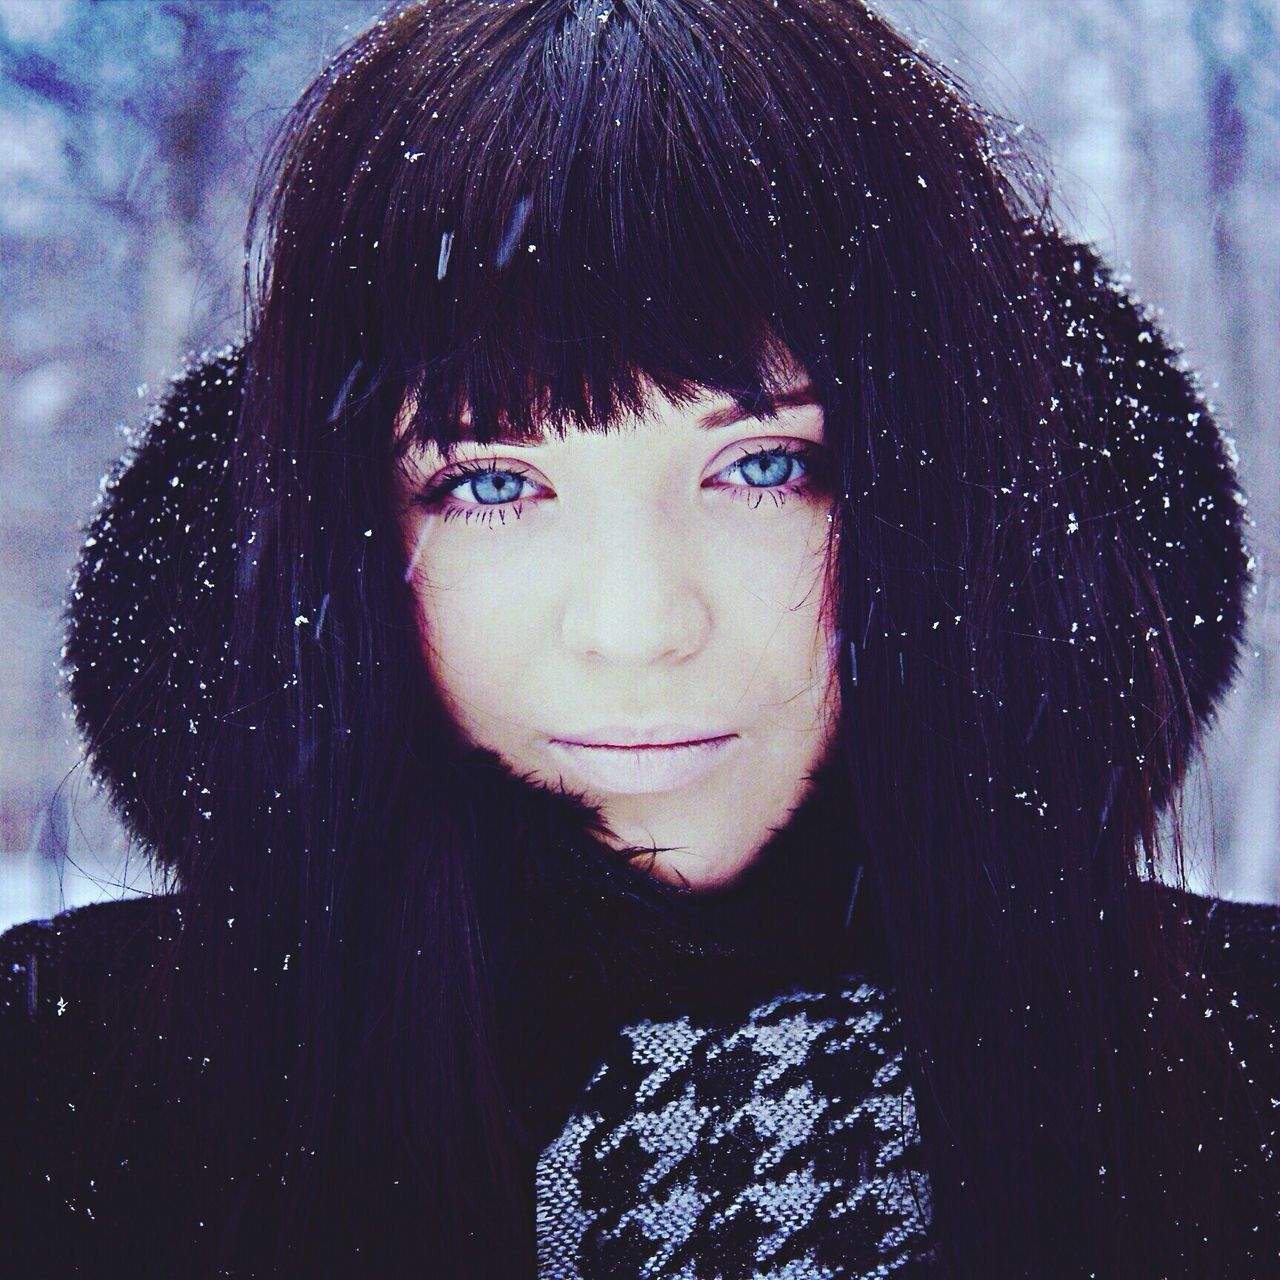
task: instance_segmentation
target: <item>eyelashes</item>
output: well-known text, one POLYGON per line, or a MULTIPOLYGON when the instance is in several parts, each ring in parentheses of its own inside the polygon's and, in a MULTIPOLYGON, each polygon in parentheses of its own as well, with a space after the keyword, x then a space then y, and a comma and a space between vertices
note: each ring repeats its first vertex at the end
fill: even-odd
MULTIPOLYGON (((508 516, 520 520, 525 498, 544 487, 516 463, 499 466, 493 461, 460 463, 437 475, 428 487, 412 498, 414 505, 441 515, 444 522, 461 517, 465 523, 506 524, 508 516), (476 501, 458 500, 453 493, 467 485, 476 501)), ((746 480, 746 484, 730 483, 710 486, 726 490, 736 499, 749 501, 755 509, 767 498, 780 507, 789 497, 807 493, 821 484, 825 473, 823 462, 816 448, 789 442, 762 449, 749 449, 717 473, 717 477, 734 474, 746 480)))
POLYGON ((496 520, 504 524, 508 513, 519 520, 524 505, 518 500, 462 503, 453 497, 453 491, 469 483, 474 493, 478 485, 488 485, 501 500, 504 490, 515 490, 523 498, 525 486, 536 485, 529 477, 529 473, 517 466, 497 467, 493 464, 475 463, 461 463, 438 475, 427 488, 412 498, 413 504, 429 512, 440 514, 444 522, 461 517, 467 524, 476 519, 479 523, 491 524, 496 520))

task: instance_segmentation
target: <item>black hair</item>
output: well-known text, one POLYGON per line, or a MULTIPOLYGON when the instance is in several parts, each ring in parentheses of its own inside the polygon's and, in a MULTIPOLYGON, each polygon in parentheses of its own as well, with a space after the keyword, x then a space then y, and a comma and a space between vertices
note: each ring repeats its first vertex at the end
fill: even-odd
POLYGON ((840 480, 834 506, 844 789, 854 818, 839 855, 867 862, 903 1016, 943 1256, 955 1275, 1205 1276, 1226 1218, 1222 1113, 1236 1092, 1221 1030, 1187 1014, 1198 979, 1190 945, 1138 892, 1158 866, 1165 817, 1180 866, 1176 794, 1213 704, 1234 674, 1247 572, 1239 495, 1221 437, 1171 347, 1090 253, 1059 234, 1033 169, 952 78, 861 4, 831 0, 443 0, 395 7, 334 57, 291 110, 266 161, 251 224, 245 350, 196 373, 218 431, 174 435, 175 491, 147 506, 125 467, 93 529, 94 542, 163 536, 163 554, 104 569, 101 544, 81 560, 68 647, 71 684, 97 769, 183 895, 183 927, 150 1006, 202 1135, 191 1175, 225 1266, 262 1230, 293 1275, 515 1275, 531 1266, 532 1199, 501 1049, 504 975, 554 985, 551 957, 513 951, 493 888, 520 855, 657 990, 663 938, 682 949, 681 898, 600 849, 592 814, 564 796, 542 795, 522 827, 493 796, 514 783, 468 750, 426 677, 388 482, 401 450, 395 415, 411 405, 410 440, 449 442, 464 400, 481 436, 563 422, 601 430, 642 406, 642 377, 678 400, 706 387, 758 406, 776 389, 778 344, 794 354, 817 388, 840 480), (547 835, 579 828, 583 845, 547 835))

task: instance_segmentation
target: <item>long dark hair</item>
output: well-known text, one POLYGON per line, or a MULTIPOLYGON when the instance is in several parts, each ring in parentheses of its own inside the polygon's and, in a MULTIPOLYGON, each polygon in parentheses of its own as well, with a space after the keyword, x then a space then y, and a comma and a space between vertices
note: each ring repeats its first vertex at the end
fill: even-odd
MULTIPOLYGON (((1211 704, 1232 674, 1244 570, 1233 481, 1186 519, 1205 533, 1199 548, 1164 547, 1146 511, 1181 503, 1179 459, 1228 475, 1217 434, 1158 333, 1055 228, 1034 171, 952 80, 860 4, 833 0, 459 0, 397 8, 339 52, 292 109, 267 160, 251 224, 244 368, 227 366, 230 447, 191 441, 182 484, 204 486, 197 526, 163 579, 178 636, 157 693, 116 695, 113 746, 97 763, 182 893, 182 928, 151 1005, 200 1133, 191 1174, 215 1257, 229 1266, 264 1239, 292 1274, 500 1276, 531 1266, 532 1194, 503 1047, 504 984, 519 965, 527 988, 556 980, 539 948, 515 954, 500 887, 523 850, 587 918, 608 919, 638 967, 679 904, 626 862, 539 849, 536 824, 513 832, 492 795, 505 781, 475 763, 426 677, 389 487, 401 402, 413 405, 410 439, 447 441, 464 396, 481 434, 562 419, 599 429, 639 406, 642 374, 674 398, 708 386, 758 406, 772 388, 771 343, 785 342, 817 386, 841 483, 835 506, 842 746, 852 811, 847 857, 867 860, 905 1024, 942 1256, 959 1275, 1207 1276, 1227 1220, 1220 1116, 1233 1087, 1219 1029, 1189 1016, 1195 957, 1139 890, 1160 857, 1162 817, 1173 815, 1172 865, 1181 867, 1175 796, 1211 704), (1144 396, 1187 425, 1160 457, 1144 396), (1192 582, 1221 587, 1192 625, 1192 582)), ((68 651, 81 664, 105 638, 82 623, 68 651)), ((591 813, 548 795, 547 828, 591 813)))

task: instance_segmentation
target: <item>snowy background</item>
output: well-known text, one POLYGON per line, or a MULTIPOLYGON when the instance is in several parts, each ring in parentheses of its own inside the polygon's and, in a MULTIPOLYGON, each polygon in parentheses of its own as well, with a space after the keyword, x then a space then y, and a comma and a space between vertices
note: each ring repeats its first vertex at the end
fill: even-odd
MULTIPOLYGON (((250 184, 270 130, 330 53, 370 22, 384 5, 351 0, 0 0, 0 925, 149 886, 145 862, 128 848, 85 774, 57 674, 62 602, 80 534, 101 478, 122 447, 122 425, 136 422, 188 350, 216 347, 242 334, 243 235, 250 184)), ((1280 901, 1280 320, 1280 90, 1275 0, 894 0, 880 7, 969 85, 980 101, 1026 126, 1020 137, 1053 177, 1058 213, 1069 230, 1098 244, 1202 372, 1213 404, 1241 457, 1258 579, 1242 673, 1221 711, 1206 764, 1189 786, 1197 886, 1237 898, 1280 901)))

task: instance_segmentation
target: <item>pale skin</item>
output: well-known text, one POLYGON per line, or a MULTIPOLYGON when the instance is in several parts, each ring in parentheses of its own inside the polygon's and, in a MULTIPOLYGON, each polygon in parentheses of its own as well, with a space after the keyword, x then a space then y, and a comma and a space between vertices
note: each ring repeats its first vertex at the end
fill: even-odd
MULTIPOLYGON (((618 846, 671 848, 640 862, 661 880, 707 891, 732 885, 799 803, 835 739, 838 695, 832 627, 823 591, 832 505, 824 464, 823 415, 799 374, 788 383, 795 402, 772 419, 743 417, 731 398, 705 393, 693 404, 677 405, 651 387, 650 411, 608 434, 571 430, 562 441, 551 432, 535 444, 463 443, 447 462, 435 447, 412 450, 397 477, 408 580, 417 596, 424 654, 450 712, 469 740, 498 754, 512 771, 553 788, 561 785, 599 808, 618 846), (701 775, 686 784, 630 787, 588 780, 552 739, 590 736, 601 727, 674 724, 729 737, 701 775), (459 463, 473 474, 449 478, 459 463)), ((595 749, 584 754, 617 758, 619 752, 595 749)))

